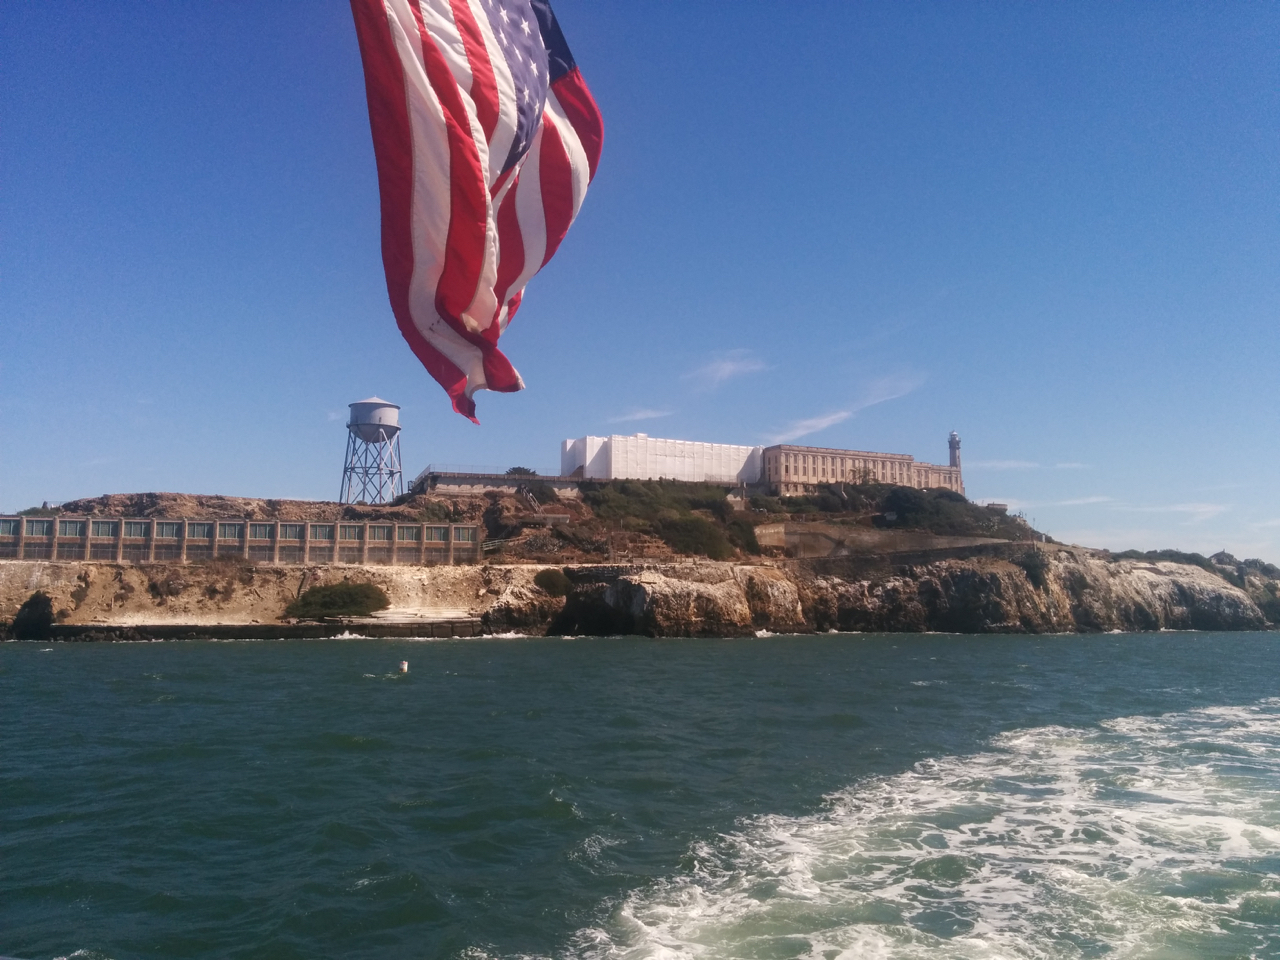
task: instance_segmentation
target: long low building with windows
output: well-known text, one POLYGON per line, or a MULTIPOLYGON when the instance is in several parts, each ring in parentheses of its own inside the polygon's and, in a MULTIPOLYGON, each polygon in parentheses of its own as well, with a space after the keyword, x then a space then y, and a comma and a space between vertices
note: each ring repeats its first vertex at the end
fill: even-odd
POLYGON ((958 434, 949 434, 949 464, 945 466, 916 461, 911 455, 781 444, 766 448, 654 438, 642 433, 631 436, 587 437, 563 441, 561 453, 561 479, 663 479, 765 487, 773 495, 800 496, 822 485, 839 482, 875 482, 908 486, 921 489, 942 488, 964 494, 958 434))
POLYGON ((960 438, 953 431, 949 437, 949 466, 942 466, 917 461, 910 455, 792 445, 786 444, 765 448, 763 452, 763 481, 773 494, 787 496, 803 495, 822 485, 838 482, 874 482, 914 487, 919 489, 942 488, 964 494, 960 454, 960 438))
POLYGON ((0 517, 0 559, 123 562, 188 562, 232 556, 256 563, 289 564, 391 564, 422 565, 478 562, 483 556, 479 525, 375 522, 260 522, 243 519, 144 519, 77 517, 0 517))

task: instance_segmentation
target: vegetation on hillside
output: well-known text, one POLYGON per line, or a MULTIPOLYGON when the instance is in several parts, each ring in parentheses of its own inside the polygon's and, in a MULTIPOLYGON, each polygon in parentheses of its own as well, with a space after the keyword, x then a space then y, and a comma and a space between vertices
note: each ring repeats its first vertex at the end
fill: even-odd
POLYGON ((656 535, 677 553, 705 556, 711 559, 728 559, 736 548, 752 554, 760 551, 751 520, 737 512, 727 498, 727 490, 722 486, 671 481, 622 480, 606 482, 585 482, 580 485, 584 501, 598 518, 610 523, 617 523, 625 530, 656 535))
POLYGON ((877 527, 920 531, 942 536, 982 536, 1012 540, 1026 540, 1034 533, 1023 519, 998 509, 973 504, 957 492, 939 488, 921 490, 902 486, 867 482, 856 484, 830 484, 807 496, 774 498, 770 497, 752 497, 753 508, 775 514, 787 514, 803 519, 837 519, 869 523, 877 527))
POLYGON ((1280 580, 1280 568, 1275 565, 1257 558, 1252 558, 1242 561, 1243 565, 1249 570, 1262 575, 1273 580, 1280 580))
POLYGON ((1280 625, 1280 586, 1273 581, 1267 584, 1260 595, 1253 595, 1253 598, 1268 621, 1273 624, 1280 625))
POLYGON ((895 485, 883 496, 878 526, 923 530, 937 535, 952 536, 987 536, 1015 540, 1025 539, 1033 532, 1024 521, 1001 510, 973 504, 959 493, 945 489, 922 490, 895 485))
POLYGON ((428 500, 423 502, 417 513, 416 519, 420 522, 427 523, 457 523, 465 521, 465 512, 461 510, 457 504, 449 504, 436 500, 428 500))
POLYGON ((285 615, 292 618, 315 620, 340 617, 364 617, 389 606, 389 599, 380 586, 369 583, 343 582, 310 588, 286 608, 285 615))
POLYGON ((760 553, 754 524, 782 520, 812 520, 926 532, 943 536, 979 536, 1018 541, 1030 540, 1035 534, 1021 517, 1008 515, 1005 511, 973 504, 959 494, 943 489, 924 490, 880 483, 832 484, 816 488, 812 494, 798 497, 752 496, 749 512, 736 511, 723 486, 666 481, 621 481, 581 483, 583 499, 599 519, 624 530, 646 533, 661 538, 673 551, 719 559, 732 556, 736 549, 745 553, 760 553))

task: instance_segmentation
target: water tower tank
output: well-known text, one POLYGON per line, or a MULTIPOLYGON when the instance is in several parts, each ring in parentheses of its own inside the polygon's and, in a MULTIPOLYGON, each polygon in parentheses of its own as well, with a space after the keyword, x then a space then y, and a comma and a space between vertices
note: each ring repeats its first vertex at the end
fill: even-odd
POLYGON ((389 441, 401 430, 398 421, 399 406, 374 397, 349 404, 350 412, 349 421, 347 425, 350 432, 360 439, 368 443, 375 443, 384 437, 389 441))

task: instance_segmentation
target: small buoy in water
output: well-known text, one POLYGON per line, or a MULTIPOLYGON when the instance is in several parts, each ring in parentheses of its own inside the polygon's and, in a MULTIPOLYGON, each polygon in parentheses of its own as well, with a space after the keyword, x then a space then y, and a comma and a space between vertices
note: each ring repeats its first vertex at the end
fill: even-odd
POLYGON ((400 673, 404 674, 408 672, 409 667, 407 661, 401 661, 400 666, 400 673))

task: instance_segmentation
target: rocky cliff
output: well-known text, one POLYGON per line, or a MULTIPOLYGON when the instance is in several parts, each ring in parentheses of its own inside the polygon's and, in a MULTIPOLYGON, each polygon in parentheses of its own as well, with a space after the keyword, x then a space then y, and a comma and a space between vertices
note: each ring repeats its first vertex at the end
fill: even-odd
POLYGON ((1095 556, 1063 551, 1021 562, 987 559, 942 560, 936 563, 861 573, 836 561, 799 563, 773 568, 703 563, 606 574, 577 572, 580 582, 551 628, 556 632, 590 634, 629 632, 658 636, 747 634, 756 631, 928 631, 970 633, 1054 633, 1175 629, 1230 630, 1264 629, 1268 624, 1250 595, 1201 567, 1171 563, 1109 562, 1095 556))
POLYGON ((877 579, 853 579, 818 571, 801 580, 807 620, 817 629, 862 630, 908 630, 977 633, 1013 632, 1038 633, 1174 630, 1244 630, 1265 628, 1266 620, 1253 600, 1243 591, 1198 566, 1171 563, 1109 562, 1096 557, 1065 552, 1046 557, 1041 567, 1012 562, 960 560, 907 568, 877 579))
POLYGON ((930 631, 968 633, 1052 633, 1175 629, 1246 630, 1267 628, 1266 618, 1248 593, 1203 567, 1169 562, 1111 561, 1086 551, 1053 550, 1007 559, 981 557, 890 567, 838 559, 749 564, 704 561, 634 565, 579 565, 564 568, 573 586, 566 597, 552 596, 533 583, 538 564, 439 567, 368 567, 274 568, 220 561, 206 564, 140 566, 6 561, 0 564, 0 619, 10 617, 34 589, 49 592, 62 623, 107 625, 275 623, 303 587, 342 579, 375 582, 388 592, 392 606, 382 617, 406 621, 463 616, 479 617, 486 632, 566 635, 741 636, 763 631, 930 631))

